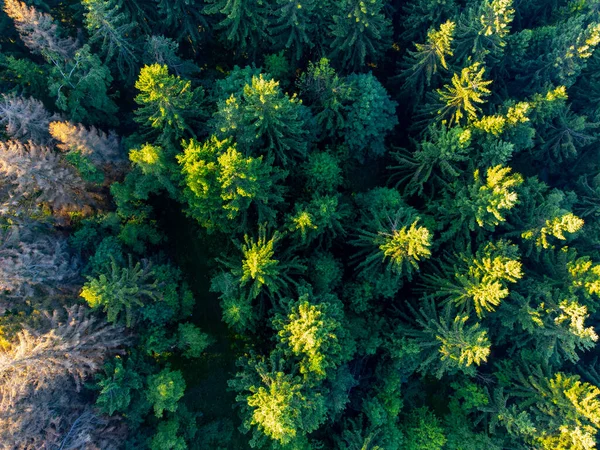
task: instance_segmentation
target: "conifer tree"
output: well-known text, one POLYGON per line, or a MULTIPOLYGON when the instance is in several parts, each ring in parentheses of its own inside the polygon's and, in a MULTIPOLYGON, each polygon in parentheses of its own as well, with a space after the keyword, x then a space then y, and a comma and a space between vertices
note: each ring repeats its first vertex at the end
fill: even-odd
POLYGON ((433 299, 426 296, 423 302, 423 306, 418 312, 413 309, 413 314, 416 325, 402 330, 409 338, 415 340, 422 352, 419 367, 420 372, 433 374, 439 379, 446 373, 454 373, 460 371, 468 375, 474 375, 475 367, 485 363, 490 353, 490 341, 486 330, 481 328, 480 323, 472 323, 467 314, 455 314, 448 304, 440 314, 436 309, 433 299))
POLYGON ((283 201, 280 183, 287 174, 272 166, 272 161, 261 156, 257 158, 245 157, 237 150, 237 146, 229 140, 220 141, 213 136, 202 144, 192 140, 185 144, 184 154, 177 156, 181 166, 185 184, 183 195, 188 204, 188 213, 210 231, 219 230, 225 231, 238 229, 245 224, 250 214, 255 210, 261 222, 273 222, 276 212, 275 207, 283 201))
POLYGON ((473 231, 478 227, 493 231, 500 223, 505 222, 505 211, 511 210, 519 200, 515 189, 524 181, 520 174, 511 174, 511 168, 499 166, 487 168, 485 182, 482 178, 479 169, 473 173, 474 183, 466 186, 459 182, 455 182, 445 194, 441 204, 432 204, 431 212, 436 211, 442 221, 450 225, 449 229, 443 233, 443 237, 448 238, 465 229, 473 231))
POLYGON ((34 6, 28 6, 24 3, 18 0, 6 0, 4 3, 4 10, 9 17, 13 20, 21 38, 25 44, 32 52, 41 54, 47 59, 55 64, 72 58, 77 47, 74 40, 70 38, 61 38, 58 25, 50 15, 39 11, 34 6))
POLYGON ((314 47, 313 37, 317 26, 317 1, 313 0, 305 0, 300 3, 293 0, 276 0, 269 31, 277 47, 289 49, 294 61, 300 60, 305 51, 314 47))
POLYGON ((162 142, 176 142, 186 134, 194 135, 191 122, 192 118, 202 117, 202 111, 199 104, 204 96, 203 88, 191 88, 191 82, 169 74, 167 65, 153 64, 142 68, 135 86, 140 92, 135 98, 136 103, 141 106, 135 111, 136 116, 135 121, 147 128, 151 128, 147 134, 151 136, 159 136, 162 142))
POLYGON ((523 276, 518 247, 508 241, 501 240, 496 242, 490 242, 479 247, 473 256, 466 254, 459 255, 452 261, 444 263, 441 274, 428 274, 423 277, 428 290, 432 292, 432 296, 445 298, 445 302, 452 303, 467 314, 474 310, 480 318, 495 310, 502 301, 509 295, 508 284, 517 282, 523 276))
POLYGON ((5 131, 7 136, 12 139, 25 141, 30 140, 38 144, 47 145, 51 139, 48 133, 48 126, 51 120, 55 120, 57 115, 52 115, 47 111, 42 102, 31 97, 25 98, 14 95, 3 95, 0 104, 0 126, 5 127, 5 131))
POLYGON ((57 147, 65 153, 71 152, 75 152, 88 157, 95 163, 99 165, 105 164, 116 163, 123 159, 119 138, 113 130, 108 134, 94 127, 87 128, 81 124, 73 124, 69 122, 60 122, 54 121, 49 124, 49 130, 52 137, 58 141, 57 147))
POLYGON ((258 49, 266 47, 271 42, 267 32, 268 16, 269 12, 267 3, 261 0, 241 0, 233 2, 226 0, 207 0, 207 4, 204 9, 205 13, 211 15, 218 15, 219 22, 215 26, 215 30, 223 30, 223 35, 228 45, 233 48, 246 52, 255 53, 258 49))
POLYGON ((403 88, 412 94, 416 93, 418 97, 422 96, 425 89, 430 86, 433 76, 437 74, 439 66, 448 71, 448 65, 445 57, 453 55, 452 47, 454 32, 456 25, 453 21, 448 21, 440 25, 439 30, 431 28, 428 32, 425 44, 415 43, 415 50, 408 50, 403 62, 403 69, 401 76, 404 80, 403 88))
POLYGON ((48 148, 31 143, 23 144, 18 141, 0 142, 0 177, 11 195, 4 207, 9 209, 25 208, 41 204, 48 204, 53 211, 58 212, 64 209, 78 209, 90 203, 91 199, 87 195, 83 181, 71 166, 65 164, 57 154, 48 148))
POLYGON ((114 59, 118 70, 123 79, 131 80, 137 71, 137 58, 131 37, 136 28, 137 24, 131 20, 127 13, 122 11, 117 0, 83 0, 82 3, 86 10, 85 19, 85 24, 90 34, 89 44, 99 42, 104 56, 104 63, 107 64, 114 59))
POLYGON ((384 3, 380 0, 342 0, 337 10, 333 16, 333 22, 330 26, 332 38, 330 56, 334 60, 339 61, 342 67, 351 71, 361 70, 367 62, 377 62, 388 47, 392 32, 391 20, 384 15, 384 3))
POLYGON ((399 123, 395 114, 397 103, 392 101, 384 87, 372 74, 352 74, 346 78, 351 90, 351 100, 346 107, 344 125, 342 134, 344 141, 353 157, 362 162, 366 159, 380 157, 385 153, 385 137, 399 123))
POLYGON ((488 59, 497 60, 502 56, 503 50, 506 45, 506 38, 510 31, 510 25, 514 17, 515 11, 512 6, 512 0, 484 0, 476 6, 469 7, 465 13, 461 14, 457 23, 455 56, 460 61, 465 61, 470 57, 473 61, 484 62, 488 59))
POLYGON ((305 435, 315 430, 324 422, 326 415, 325 397, 316 389, 309 389, 300 378, 284 371, 283 360, 274 354, 268 359, 255 356, 239 362, 241 371, 237 373, 235 378, 229 381, 230 388, 238 393, 236 400, 241 403, 241 411, 243 422, 243 428, 247 431, 253 430, 253 437, 249 444, 253 447, 259 447, 271 439, 282 445, 291 444, 301 439, 305 435))
POLYGON ((108 90, 113 79, 108 68, 102 64, 99 58, 90 51, 89 45, 85 45, 75 51, 72 58, 64 61, 52 61, 54 65, 50 71, 48 86, 49 94, 56 99, 56 106, 67 114, 68 118, 75 122, 98 122, 110 124, 115 124, 114 114, 119 110, 112 98, 108 94, 108 90))
POLYGON ((157 0, 158 4, 157 7, 160 19, 161 27, 168 33, 175 33, 176 40, 180 42, 186 40, 190 40, 194 43, 198 44, 209 31, 209 25, 207 19, 203 14, 203 2, 196 0, 157 0))
POLYGON ((477 62, 470 66, 466 67, 461 70, 460 77, 456 72, 452 78, 452 86, 446 84, 443 89, 438 89, 437 93, 442 106, 437 112, 439 120, 446 120, 449 126, 456 124, 460 125, 465 118, 468 121, 476 119, 478 114, 482 109, 477 105, 485 102, 484 97, 490 96, 491 92, 487 87, 493 82, 482 79, 486 68, 477 62))
POLYGON ((306 71, 302 73, 298 81, 298 85, 303 100, 307 102, 313 112, 319 127, 319 136, 335 136, 345 125, 345 107, 351 100, 351 88, 345 78, 340 77, 330 65, 328 59, 322 57, 317 64, 310 62, 306 71))
POLYGON ((33 233, 31 227, 24 226, 0 231, 0 313, 13 308, 19 309, 24 306, 26 301, 38 300, 45 296, 55 294, 61 289, 65 291, 74 287, 78 274, 78 261, 69 251, 66 241, 58 236, 33 233))
POLYGON ((253 76, 250 83, 245 85, 242 90, 219 102, 217 111, 214 116, 212 127, 216 135, 223 138, 231 137, 241 146, 248 147, 256 152, 264 152, 274 157, 283 164, 288 164, 294 159, 305 159, 308 149, 307 139, 309 135, 304 118, 305 110, 300 101, 294 96, 290 97, 283 93, 276 80, 265 78, 262 74, 258 76, 253 76))
POLYGON ((320 298, 312 298, 309 292, 300 293, 298 300, 290 301, 285 315, 277 313, 272 320, 277 332, 277 338, 284 355, 294 356, 300 359, 299 368, 305 379, 317 382, 325 378, 342 363, 346 362, 351 358, 353 346, 349 340, 349 333, 346 327, 342 304, 334 295, 325 295, 320 298))

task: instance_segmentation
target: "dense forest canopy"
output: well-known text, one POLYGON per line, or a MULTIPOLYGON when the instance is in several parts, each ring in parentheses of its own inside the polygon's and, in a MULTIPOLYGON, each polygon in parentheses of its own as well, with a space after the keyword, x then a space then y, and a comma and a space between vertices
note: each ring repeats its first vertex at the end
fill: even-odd
POLYGON ((0 449, 66 449, 497 450, 591 450, 600 442, 600 149, 600 2, 593 0, 0 0, 0 449))

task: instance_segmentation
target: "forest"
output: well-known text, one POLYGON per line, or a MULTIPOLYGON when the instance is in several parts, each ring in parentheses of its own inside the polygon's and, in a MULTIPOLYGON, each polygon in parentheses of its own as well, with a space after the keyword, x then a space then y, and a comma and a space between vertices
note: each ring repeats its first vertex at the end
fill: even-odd
POLYGON ((245 450, 591 450, 600 442, 600 204, 600 0, 0 0, 0 450, 245 450))

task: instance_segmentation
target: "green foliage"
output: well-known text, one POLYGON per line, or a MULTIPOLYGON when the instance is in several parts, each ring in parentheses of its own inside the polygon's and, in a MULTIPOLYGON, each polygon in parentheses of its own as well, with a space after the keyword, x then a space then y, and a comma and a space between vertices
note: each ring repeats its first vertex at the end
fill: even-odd
POLYGON ((139 368, 132 367, 132 359, 127 359, 124 363, 122 358, 116 356, 112 362, 108 362, 104 368, 105 374, 101 374, 97 376, 97 388, 100 390, 96 404, 104 414, 112 415, 116 412, 126 413, 130 418, 132 410, 130 406, 132 402, 132 398, 135 397, 144 385, 144 381, 138 372, 139 368))
POLYGON ((469 313, 474 310, 480 318, 493 311, 509 294, 508 283, 514 283, 523 276, 518 247, 507 241, 502 240, 495 242, 490 242, 479 247, 473 256, 469 254, 460 254, 452 261, 443 264, 442 273, 433 275, 428 274, 423 277, 428 290, 432 292, 435 297, 441 297, 457 306, 460 310, 469 313))
POLYGON ((178 402, 183 395, 186 384, 180 371, 172 371, 167 368, 155 375, 150 375, 147 382, 148 386, 146 393, 147 400, 152 405, 156 417, 162 417, 164 411, 176 412, 178 406, 178 402))
POLYGON ((286 315, 276 314, 273 319, 273 324, 277 332, 277 339, 285 355, 299 358, 299 370, 307 380, 319 381, 327 377, 327 374, 334 370, 341 364, 348 361, 352 355, 352 343, 348 340, 349 334, 345 327, 342 304, 335 296, 326 295, 313 299, 307 291, 300 295, 297 300, 288 302, 286 315))
POLYGON ((226 0, 207 0, 204 12, 210 15, 217 15, 219 21, 215 26, 216 29, 223 30, 222 39, 226 41, 231 48, 238 49, 244 52, 248 51, 252 53, 262 47, 261 43, 265 41, 269 42, 269 38, 267 32, 268 14, 267 3, 262 0, 242 0, 233 2, 226 0))
POLYGON ((490 95, 491 91, 486 87, 493 82, 482 79, 486 68, 479 63, 475 63, 470 66, 461 69, 460 76, 454 72, 452 79, 452 85, 445 85, 443 89, 438 89, 437 92, 441 107, 437 110, 438 119, 447 121, 448 125, 456 124, 460 125, 464 119, 471 121, 477 118, 477 114, 482 111, 478 104, 486 103, 484 98, 490 95))
POLYGON ((384 3, 380 0, 342 0, 337 8, 337 14, 333 14, 333 22, 330 26, 333 39, 330 45, 332 49, 330 53, 331 58, 340 61, 340 65, 346 69, 353 70, 359 70, 368 62, 375 62, 379 60, 389 44, 391 33, 391 23, 384 13, 384 3))
POLYGON ((207 347, 209 347, 213 340, 210 336, 202 331, 192 323, 180 323, 178 327, 178 339, 177 346, 182 352, 182 356, 189 358, 199 358, 207 347))
POLYGON ((239 363, 242 371, 237 373, 235 378, 229 381, 230 388, 238 393, 236 400, 241 403, 243 422, 243 428, 248 431, 253 429, 253 437, 250 443, 251 447, 258 447, 265 442, 265 436, 283 445, 290 444, 316 429, 324 422, 326 415, 325 397, 318 390, 307 388, 300 378, 280 370, 281 361, 274 357, 269 360, 255 357, 239 363))
POLYGON ((291 0, 276 0, 273 10, 274 16, 269 30, 277 47, 281 48, 285 48, 289 50, 294 60, 300 60, 303 54, 314 46, 313 41, 317 25, 317 0, 305 0, 301 3, 291 0))
POLYGON ((416 92, 419 97, 423 94, 425 88, 429 87, 432 81, 432 77, 438 73, 438 66, 448 71, 448 65, 445 57, 454 55, 451 48, 453 40, 453 36, 456 25, 453 21, 448 21, 440 25, 439 30, 434 29, 430 29, 427 34, 426 44, 415 44, 415 51, 409 50, 406 55, 403 64, 403 70, 401 75, 404 80, 403 90, 416 92))
POLYGON ((447 440, 439 420, 433 413, 426 408, 421 408, 412 411, 407 421, 404 426, 406 439, 406 450, 441 450, 444 446, 447 440))
POLYGON ((204 116, 200 104, 204 94, 202 87, 192 88, 190 81, 184 80, 177 76, 170 75, 166 65, 153 64, 142 68, 135 86, 140 92, 135 98, 136 103, 141 106, 135 111, 136 116, 135 121, 145 126, 156 130, 149 135, 160 135, 163 140, 167 141, 172 140, 176 141, 187 133, 193 135, 190 119, 204 116))
POLYGON ((157 431, 155 435, 152 439, 149 445, 150 450, 161 450, 165 449, 174 450, 184 450, 188 449, 185 439, 181 436, 178 436, 178 432, 180 427, 179 423, 175 420, 167 420, 169 421, 160 422, 157 428, 157 431))
POLYGON ((154 266, 147 260, 143 260, 134 264, 130 255, 128 267, 119 267, 113 258, 107 271, 101 273, 96 277, 88 276, 88 282, 83 286, 80 295, 93 309, 101 309, 107 313, 107 319, 111 322, 124 322, 129 327, 134 326, 140 320, 152 323, 159 326, 170 322, 179 317, 190 314, 194 301, 193 297, 185 283, 181 283, 181 273, 170 265, 158 265, 154 266))
POLYGON ((456 57, 460 60, 466 61, 470 58, 475 61, 496 60, 500 58, 506 45, 506 38, 510 31, 510 26, 513 20, 515 11, 512 0, 485 0, 474 6, 469 7, 458 19, 456 34, 456 57))
POLYGON ((515 384, 512 390, 515 395, 526 399, 522 404, 523 412, 531 417, 537 423, 535 428, 527 430, 526 441, 543 449, 578 449, 593 448, 593 444, 600 422, 600 402, 598 398, 600 391, 597 387, 580 381, 578 376, 558 372, 551 377, 547 377, 537 373, 527 376, 518 370, 513 376, 515 384))
POLYGON ((137 24, 131 20, 127 13, 120 11, 119 3, 114 0, 83 0, 82 3, 86 10, 85 23, 90 35, 90 45, 100 41, 106 64, 114 58, 120 75, 126 79, 132 79, 137 69, 136 65, 137 57, 130 37, 137 24))
POLYGON ((99 58, 91 52, 88 44, 75 52, 72 59, 61 62, 57 61, 50 71, 48 78, 48 89, 50 96, 56 99, 56 107, 66 113, 68 118, 74 122, 98 122, 111 124, 115 122, 114 115, 118 109, 112 98, 108 94, 108 90, 113 79, 108 68, 102 64, 99 58))
POLYGON ((164 30, 171 33, 175 32, 177 41, 185 41, 189 40, 196 44, 202 41, 204 35, 208 32, 209 26, 208 20, 203 14, 203 2, 195 0, 158 0, 157 8, 160 16, 161 25, 164 30))
POLYGON ((304 107, 295 95, 290 97, 282 92, 277 81, 261 76, 253 76, 250 83, 244 85, 239 91, 232 93, 230 97, 220 101, 218 105, 218 110, 215 114, 212 127, 216 135, 221 138, 227 138, 231 137, 241 146, 250 148, 256 151, 265 152, 270 157, 274 157, 283 164, 287 164, 296 159, 305 159, 308 149, 304 107))
POLYGON ((418 312, 413 309, 414 325, 402 330, 418 344, 422 352, 422 357, 419 363, 419 372, 434 374, 437 378, 441 378, 445 373, 455 373, 459 371, 471 376, 475 374, 475 367, 487 361, 490 351, 491 344, 486 330, 481 328, 480 323, 473 323, 466 314, 453 314, 452 308, 448 304, 440 315, 437 310, 432 298, 427 297, 423 298, 423 306, 418 312))
POLYGON ((213 136, 207 141, 201 144, 193 139, 184 144, 184 153, 177 156, 184 178, 185 185, 182 197, 188 204, 187 213, 210 231, 218 230, 225 231, 238 229, 240 222, 245 225, 249 213, 256 212, 260 222, 272 222, 276 214, 274 208, 283 201, 281 182, 287 173, 272 166, 272 159, 262 157, 245 157, 230 140, 219 140, 213 136))
POLYGON ((475 170, 473 175, 474 183, 466 186, 458 181, 451 186, 446 193, 444 200, 439 204, 433 203, 431 211, 436 211, 440 218, 440 222, 451 225, 443 234, 444 239, 454 236, 460 231, 467 229, 473 231, 483 228, 492 231, 501 223, 505 221, 505 211, 509 211, 518 203, 518 196, 516 190, 524 181, 520 174, 511 174, 511 167, 494 166, 487 169, 485 181, 482 179, 479 169, 475 170))
POLYGON ((397 125, 398 121, 395 115, 396 103, 391 100, 386 90, 371 73, 368 74, 353 74, 346 78, 351 90, 351 101, 346 109, 343 136, 344 141, 353 157, 362 162, 368 157, 381 157, 386 151, 384 144, 386 135, 397 125))

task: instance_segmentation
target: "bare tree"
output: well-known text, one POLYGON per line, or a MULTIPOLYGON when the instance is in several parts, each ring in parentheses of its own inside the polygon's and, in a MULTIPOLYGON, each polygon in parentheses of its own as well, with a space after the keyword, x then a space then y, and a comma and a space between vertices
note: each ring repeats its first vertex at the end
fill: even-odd
POLYGON ((66 60, 71 58, 77 48, 75 41, 70 38, 60 38, 58 25, 52 17, 48 14, 40 12, 35 7, 30 7, 18 0, 4 0, 4 10, 9 17, 13 20, 21 38, 25 44, 32 52, 40 54, 47 58, 54 60, 59 59, 66 60))
POLYGON ((45 108, 42 102, 33 98, 25 98, 11 94, 12 95, 2 95, 0 102, 0 126, 4 126, 7 135, 12 139, 27 140, 31 140, 37 144, 46 145, 51 141, 51 137, 48 131, 48 126, 51 121, 57 119, 58 115, 51 115, 45 108))
POLYGON ((60 290, 68 292, 70 287, 76 289, 74 282, 79 275, 78 268, 78 261, 69 252, 66 240, 57 234, 42 233, 38 231, 32 232, 29 224, 25 224, 0 231, 0 314, 14 306, 16 302, 21 302, 38 294, 53 294, 60 290))
POLYGON ((66 152, 71 151, 79 152, 83 155, 87 156, 97 165, 118 162, 124 160, 121 148, 119 138, 114 131, 109 132, 108 134, 92 126, 88 129, 82 124, 75 124, 65 121, 63 122, 56 121, 49 123, 50 134, 60 143, 56 146, 61 150, 66 152))
POLYGON ((30 142, 24 144, 13 140, 6 142, 0 142, 0 186, 4 185, 6 199, 0 198, 0 211, 20 208, 25 204, 46 204, 54 211, 81 209, 90 204, 92 200, 86 191, 84 182, 74 168, 64 162, 58 154, 47 147, 38 145, 30 142))
POLYGON ((62 320, 58 312, 46 314, 47 322, 43 330, 24 330, 19 333, 17 342, 9 350, 0 350, 0 442, 10 449, 100 449, 117 448, 116 441, 123 430, 111 420, 99 417, 85 401, 84 396, 79 393, 84 380, 100 368, 105 357, 120 352, 121 347, 128 341, 124 331, 90 316, 83 306, 68 308, 66 319, 62 320))

